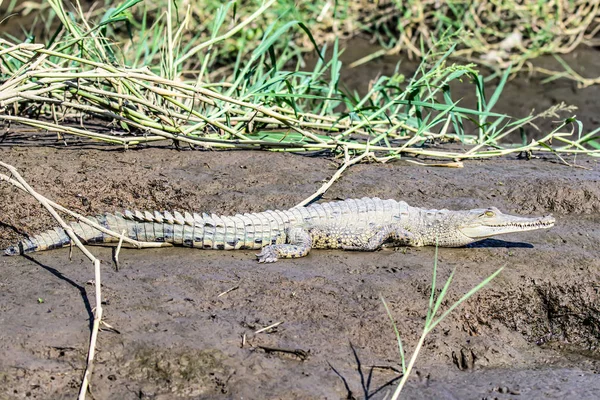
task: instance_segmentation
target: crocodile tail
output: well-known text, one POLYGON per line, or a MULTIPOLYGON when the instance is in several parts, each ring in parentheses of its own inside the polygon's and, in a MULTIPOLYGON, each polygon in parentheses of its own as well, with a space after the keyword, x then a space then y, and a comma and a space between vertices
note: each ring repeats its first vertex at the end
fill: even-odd
POLYGON ((18 243, 7 248, 4 252, 5 255, 19 255, 33 252, 62 247, 70 243, 70 239, 66 233, 62 228, 55 228, 53 229, 23 240, 18 243))
MULTIPOLYGON (((39 234, 20 241, 20 242, 5 249, 4 254, 11 256, 64 247, 70 244, 71 240, 63 228, 57 227, 39 234)), ((106 243, 118 241, 120 239, 106 234, 86 224, 78 222, 71 222, 70 225, 75 235, 84 243, 106 243)), ((119 223, 123 220, 117 215, 108 215, 93 217, 88 217, 88 219, 105 227, 116 231, 120 227, 125 227, 125 223, 119 223)))

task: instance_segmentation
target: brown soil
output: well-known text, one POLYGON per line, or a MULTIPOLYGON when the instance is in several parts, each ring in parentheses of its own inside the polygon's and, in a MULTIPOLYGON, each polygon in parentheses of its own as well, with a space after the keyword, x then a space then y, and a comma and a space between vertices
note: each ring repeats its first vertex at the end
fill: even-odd
MULTIPOLYGON (((380 298, 385 297, 410 354, 419 337, 428 307, 434 248, 387 250, 371 253, 315 251, 305 258, 259 266, 251 251, 217 252, 177 248, 121 252, 119 272, 111 265, 111 249, 93 248, 102 260, 104 305, 106 321, 117 330, 101 332, 92 385, 93 399, 164 399, 173 398, 294 399, 389 398, 400 369, 396 339, 380 298), (278 321, 283 323, 266 333, 253 333, 278 321)), ((468 161, 464 169, 423 168, 401 162, 387 165, 360 165, 352 167, 326 194, 325 200, 367 196, 401 199, 415 206, 458 209, 496 206, 509 213, 538 215, 554 213, 558 225, 549 231, 518 234, 482 242, 469 248, 439 249, 439 283, 456 270, 446 307, 502 265, 507 267, 493 283, 457 310, 428 337, 403 398, 414 399, 593 399, 600 398, 600 283, 599 243, 600 239, 600 161, 579 156, 577 164, 593 170, 566 167, 549 155, 528 161, 510 157, 487 161, 468 161)), ((227 213, 291 207, 315 191, 338 167, 327 158, 253 152, 178 151, 168 147, 144 147, 125 152, 105 146, 90 146, 69 138, 69 147, 55 144, 43 147, 29 134, 9 136, 0 146, 0 159, 16 166, 35 189, 59 203, 86 215, 128 209, 191 210, 227 213)), ((77 249, 70 260, 68 248, 24 257, 0 257, 0 398, 75 398, 82 377, 94 303, 93 268, 77 249)), ((521 77, 508 84, 498 110, 521 116, 563 101, 580 106, 578 115, 589 131, 598 125, 599 87, 576 91, 573 83, 564 80, 541 86, 539 77, 521 77)), ((0 186, 0 247, 55 225, 50 216, 30 197, 5 184, 0 186)), ((345 71, 345 81, 363 91, 369 80, 379 73, 391 74, 398 59, 386 57, 359 69, 345 71)), ((598 75, 597 50, 583 48, 569 57, 570 64, 589 76, 598 75)), ((345 55, 347 61, 362 56, 372 48, 354 44, 345 55)), ((472 101, 469 93, 456 89, 454 95, 472 101)), ((405 62, 407 75, 415 66, 405 62)))
MULTIPOLYGON (((422 329, 429 296, 434 248, 385 250, 374 253, 314 251, 306 258, 260 266, 250 251, 204 251, 180 248, 147 250, 122 250, 120 271, 111 264, 111 249, 92 248, 103 260, 103 286, 106 321, 118 331, 102 331, 92 385, 93 398, 244 398, 297 399, 384 398, 393 388, 399 365, 396 339, 379 296, 387 300, 407 347, 412 350, 422 329), (269 332, 254 334, 256 330, 277 322, 283 323, 269 332), (289 349, 293 352, 268 351, 263 348, 289 349)), ((361 165, 351 168, 325 196, 325 200, 367 196, 402 199, 417 206, 455 209, 494 206, 515 214, 555 214, 558 225, 549 231, 517 234, 483 242, 471 248, 439 249, 439 282, 457 269, 446 307, 502 265, 508 265, 498 278, 442 323, 428 338, 404 398, 597 398, 600 394, 598 341, 600 337, 598 230, 600 204, 599 161, 580 157, 577 162, 593 171, 562 166, 550 158, 527 161, 514 158, 468 162, 464 169, 423 168, 400 162, 388 165, 361 165)), ((181 151, 152 147, 124 152, 101 147, 37 147, 4 143, 0 159, 17 166, 32 186, 48 197, 83 214, 94 214, 126 208, 197 210, 224 213, 291 207, 315 191, 337 168, 329 159, 254 152, 181 151)), ((22 257, 0 258, 0 398, 74 398, 82 378, 93 304, 93 269, 77 249, 69 261, 68 248, 22 257)), ((28 196, 4 184, 0 189, 0 245, 5 246, 18 239, 21 233, 33 233, 54 225, 48 214, 28 196)))

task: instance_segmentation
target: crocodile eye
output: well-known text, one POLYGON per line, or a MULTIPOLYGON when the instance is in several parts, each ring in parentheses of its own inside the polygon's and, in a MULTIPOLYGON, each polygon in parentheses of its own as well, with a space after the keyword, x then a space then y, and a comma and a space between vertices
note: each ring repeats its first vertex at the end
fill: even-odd
POLYGON ((492 211, 489 210, 487 211, 483 214, 487 217, 492 217, 496 214, 492 211))

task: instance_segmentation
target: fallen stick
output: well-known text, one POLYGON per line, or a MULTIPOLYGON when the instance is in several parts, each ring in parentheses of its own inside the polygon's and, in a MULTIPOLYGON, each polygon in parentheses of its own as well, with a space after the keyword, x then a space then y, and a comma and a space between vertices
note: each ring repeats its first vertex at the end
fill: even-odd
MULTIPOLYGON (((8 170, 16 179, 20 185, 14 185, 30 193, 42 206, 44 206, 65 231, 72 241, 86 256, 94 264, 95 280, 95 298, 96 302, 95 311, 93 314, 93 324, 88 351, 86 366, 78 397, 79 400, 85 400, 86 395, 92 371, 98 333, 103 314, 101 295, 101 280, 100 261, 85 247, 74 233, 72 228, 62 219, 50 203, 48 199, 34 191, 21 176, 13 166, 0 161, 0 165, 8 170)), ((6 180, 11 183, 12 179, 2 174, 0 180, 6 180)))
MULTIPOLYGON (((56 209, 70 215, 79 221, 84 223, 104 233, 118 238, 138 249, 145 248, 168 247, 172 247, 172 243, 160 242, 146 242, 138 241, 122 235, 122 234, 108 229, 75 212, 68 209, 36 193, 37 195, 45 200, 47 204, 56 209)), ((31 193, 28 189, 19 182, 11 178, 4 174, 0 174, 0 181, 4 180, 18 188, 26 192, 31 193)), ((7 164, 0 161, 0 165, 8 169, 7 164)), ((14 176, 15 172, 11 171, 11 172, 14 176)))
POLYGON ((340 177, 345 170, 349 167, 359 162, 363 159, 367 157, 373 157, 373 153, 368 150, 368 149, 360 155, 350 160, 350 158, 347 147, 344 147, 345 159, 344 163, 334 174, 329 181, 324 184, 313 194, 295 206, 294 208, 304 207, 312 202, 324 194, 340 177))

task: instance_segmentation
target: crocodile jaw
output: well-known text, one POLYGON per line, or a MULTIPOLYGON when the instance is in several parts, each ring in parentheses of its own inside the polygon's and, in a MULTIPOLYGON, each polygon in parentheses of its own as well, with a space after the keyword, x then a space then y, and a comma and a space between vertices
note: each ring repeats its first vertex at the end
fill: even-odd
POLYGON ((555 223, 555 217, 549 216, 534 218, 529 218, 513 216, 500 213, 497 209, 490 209, 485 212, 493 212, 493 216, 487 217, 484 212, 480 217, 468 224, 463 226, 459 226, 458 229, 463 235, 475 241, 501 234, 521 232, 534 230, 551 228, 555 223))

